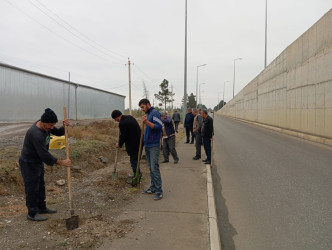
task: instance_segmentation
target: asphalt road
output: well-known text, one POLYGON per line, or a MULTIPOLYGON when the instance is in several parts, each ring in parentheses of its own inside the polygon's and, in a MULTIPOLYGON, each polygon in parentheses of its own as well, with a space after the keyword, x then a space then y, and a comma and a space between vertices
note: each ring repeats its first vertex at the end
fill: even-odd
POLYGON ((224 250, 236 249, 241 250, 259 250, 282 249, 301 250, 332 249, 332 148, 293 137, 285 135, 266 129, 222 117, 215 116, 215 123, 214 150, 213 157, 214 161, 213 174, 219 226, 224 250))

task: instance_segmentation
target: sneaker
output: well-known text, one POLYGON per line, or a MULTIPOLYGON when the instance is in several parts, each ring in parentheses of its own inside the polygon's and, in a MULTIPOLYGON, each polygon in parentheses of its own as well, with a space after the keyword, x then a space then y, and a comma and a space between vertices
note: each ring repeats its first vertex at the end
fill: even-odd
POLYGON ((194 144, 193 140, 191 143, 190 141, 190 144, 194 144))
POLYGON ((204 164, 211 164, 211 162, 209 161, 205 161, 204 164))
POLYGON ((57 210, 48 208, 47 207, 44 209, 40 209, 38 213, 41 214, 52 214, 57 212, 57 210))
POLYGON ((197 156, 193 157, 193 160, 198 160, 202 157, 198 157, 197 156))
POLYGON ((165 160, 161 163, 168 163, 169 161, 170 160, 165 160))
POLYGON ((174 164, 177 164, 179 161, 179 159, 175 160, 174 159, 174 164))
POLYGON ((206 159, 204 160, 202 160, 202 162, 206 162, 208 160, 206 159))
POLYGON ((156 200, 161 200, 163 198, 163 194, 161 193, 156 193, 154 199, 154 200, 158 201, 156 200))
POLYGON ((44 216, 39 214, 40 213, 35 214, 34 216, 30 216, 29 214, 27 215, 27 219, 34 221, 44 221, 48 219, 48 218, 44 216))
POLYGON ((133 174, 129 174, 128 177, 129 178, 134 178, 135 176, 134 172, 133 174))
POLYGON ((188 141, 186 142, 184 143, 187 144, 190 142, 188 141))
POLYGON ((142 191, 143 194, 151 194, 156 193, 150 189, 152 188, 148 188, 148 189, 142 191))

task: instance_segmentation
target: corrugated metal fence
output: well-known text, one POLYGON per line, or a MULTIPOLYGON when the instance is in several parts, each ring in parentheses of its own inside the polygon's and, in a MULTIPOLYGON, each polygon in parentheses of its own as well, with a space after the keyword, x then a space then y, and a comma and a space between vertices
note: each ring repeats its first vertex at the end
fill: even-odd
POLYGON ((82 119, 105 118, 109 118, 112 110, 117 109, 124 112, 124 102, 125 96, 109 92, 83 85, 59 79, 0 63, 0 121, 4 122, 17 121, 34 121, 39 119, 45 108, 49 107, 55 111, 61 121, 63 114, 63 106, 67 107, 70 119, 82 119))

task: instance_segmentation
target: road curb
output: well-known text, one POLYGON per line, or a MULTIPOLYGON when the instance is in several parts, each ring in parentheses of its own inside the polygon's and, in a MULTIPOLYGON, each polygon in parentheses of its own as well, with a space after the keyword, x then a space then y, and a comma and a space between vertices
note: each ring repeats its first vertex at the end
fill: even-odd
POLYGON ((221 250, 221 244, 218 226, 217 219, 216 209, 214 195, 213 183, 211 171, 211 167, 210 165, 206 165, 207 175, 207 187, 208 205, 209 215, 208 213, 209 221, 209 225, 210 245, 210 249, 213 250, 221 250))

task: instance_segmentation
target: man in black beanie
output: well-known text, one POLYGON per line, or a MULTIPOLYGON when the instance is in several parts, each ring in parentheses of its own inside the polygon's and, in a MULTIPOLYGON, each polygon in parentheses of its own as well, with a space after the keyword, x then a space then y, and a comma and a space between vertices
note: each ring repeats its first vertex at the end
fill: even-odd
MULTIPOLYGON (((116 148, 121 148, 125 143, 127 153, 130 157, 130 161, 133 173, 133 175, 130 175, 131 178, 135 177, 137 167, 139 147, 140 140, 141 130, 137 121, 135 118, 129 115, 122 115, 121 111, 117 110, 114 110, 111 115, 113 119, 119 123, 120 134, 118 143, 116 143, 116 148)), ((131 184, 131 180, 127 182, 131 184)))
MULTIPOLYGON (((64 127, 56 128, 55 125, 58 120, 56 115, 53 110, 47 108, 41 117, 41 119, 34 123, 31 128, 27 132, 24 141, 23 147, 19 161, 21 173, 24 181, 26 200, 26 205, 28 209, 28 214, 27 218, 34 221, 44 221, 48 218, 40 214, 50 213, 54 213, 57 211, 46 207, 46 200, 44 174, 44 163, 51 166, 56 164, 70 167, 71 163, 69 159, 63 160, 57 159, 48 152, 50 139, 50 133, 59 136, 64 135, 64 127)), ((67 118, 62 124, 67 126, 70 124, 67 118)))

